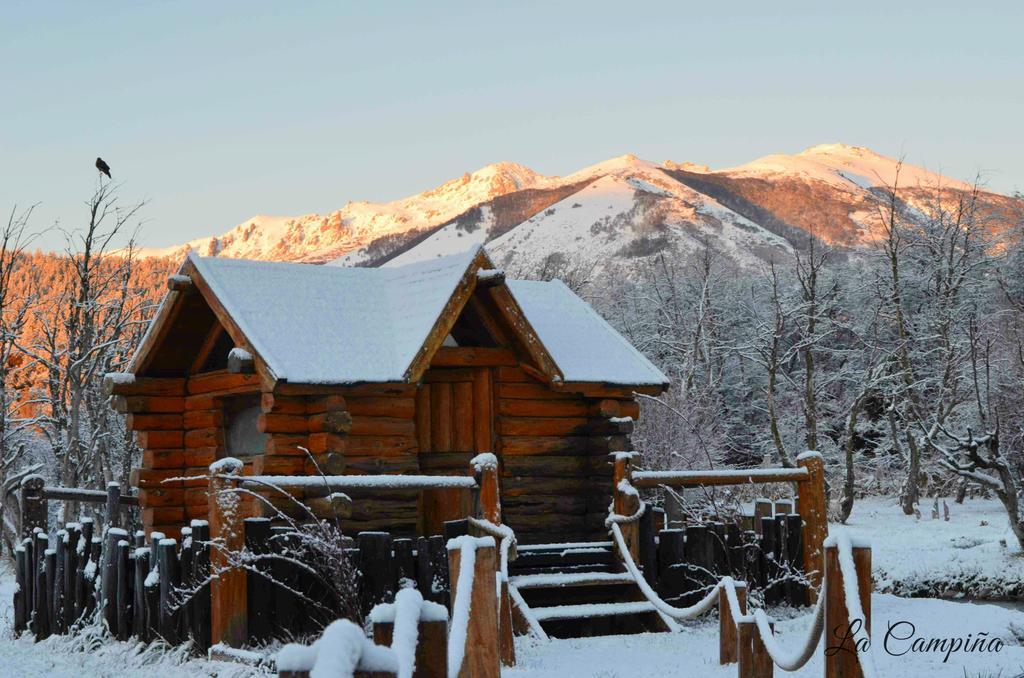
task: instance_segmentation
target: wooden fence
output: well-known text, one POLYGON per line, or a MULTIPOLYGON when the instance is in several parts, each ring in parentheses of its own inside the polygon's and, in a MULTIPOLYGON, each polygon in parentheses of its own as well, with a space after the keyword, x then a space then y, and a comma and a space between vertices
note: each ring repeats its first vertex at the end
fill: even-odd
MULTIPOLYGON (((761 551, 779 555, 781 562, 799 563, 811 586, 807 590, 808 601, 815 602, 824 569, 823 544, 828 531, 824 483, 824 466, 821 456, 815 452, 799 455, 796 468, 727 470, 723 471, 635 471, 631 468, 637 455, 633 453, 616 453, 613 480, 613 512, 620 515, 630 515, 639 503, 639 489, 661 487, 696 487, 780 483, 795 483, 797 488, 796 510, 801 524, 797 531, 797 520, 773 516, 774 525, 769 526, 764 514, 751 525, 761 536, 761 551), (799 541, 800 555, 789 550, 796 546, 790 541, 789 534, 801 534, 799 541)), ((630 521, 620 526, 628 550, 635 561, 640 562, 640 521, 630 521)), ((716 535, 714 542, 727 545, 730 540, 716 535)), ((713 541, 695 533, 698 542, 713 541)))
POLYGON ((788 512, 789 506, 781 501, 780 511, 774 514, 770 511, 756 519, 760 530, 752 530, 753 524, 748 519, 732 523, 712 522, 675 529, 659 529, 664 517, 660 510, 648 506, 638 524, 638 560, 646 580, 665 600, 676 604, 689 605, 697 601, 725 575, 747 582, 762 593, 766 604, 788 603, 794 606, 806 605, 809 599, 807 581, 802 558, 803 518, 798 514, 788 512))

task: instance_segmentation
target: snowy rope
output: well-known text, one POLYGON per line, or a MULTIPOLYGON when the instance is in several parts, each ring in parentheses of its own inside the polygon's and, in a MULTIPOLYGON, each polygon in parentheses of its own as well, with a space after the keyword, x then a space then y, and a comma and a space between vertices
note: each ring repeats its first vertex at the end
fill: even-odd
POLYGON ((695 619, 712 608, 718 599, 718 586, 714 587, 704 598, 690 607, 680 608, 670 605, 660 598, 655 591, 651 588, 634 562, 625 543, 620 526, 620 522, 611 518, 618 517, 613 514, 608 520, 614 539, 623 558, 623 562, 643 594, 647 599, 658 611, 675 620, 681 621, 695 619))
POLYGON ((508 563, 510 559, 510 552, 512 548, 516 546, 517 542, 514 531, 507 525, 497 525, 485 519, 481 519, 473 517, 469 517, 469 521, 470 525, 486 533, 491 536, 501 540, 500 545, 500 572, 506 581, 508 580, 508 563))
POLYGON ((814 613, 814 619, 808 635, 802 647, 796 652, 788 652, 780 645, 775 637, 770 625, 771 621, 763 610, 756 610, 753 614, 754 621, 756 622, 762 643, 775 664, 785 671, 795 671, 804 666, 813 655, 821 638, 824 624, 824 598, 822 594, 818 599, 814 613))

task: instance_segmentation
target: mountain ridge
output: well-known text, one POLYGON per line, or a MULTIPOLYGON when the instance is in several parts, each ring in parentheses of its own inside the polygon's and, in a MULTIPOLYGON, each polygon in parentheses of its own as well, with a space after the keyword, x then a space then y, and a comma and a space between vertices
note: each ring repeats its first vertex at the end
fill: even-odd
MULTIPOLYGON (((389 261, 397 263, 454 252, 484 242, 505 265, 517 260, 534 268, 552 257, 630 260, 670 249, 681 255, 709 244, 742 267, 802 245, 812 235, 834 246, 849 247, 865 246, 881 237, 875 212, 879 196, 899 178, 902 200, 923 215, 936 197, 974 191, 973 185, 884 156, 865 147, 834 143, 816 145, 792 155, 774 153, 735 167, 715 169, 689 162, 652 162, 627 153, 561 176, 544 175, 515 162, 501 160, 417 194, 382 204, 355 200, 330 213, 283 217, 256 215, 219 236, 197 239, 170 248, 141 250, 143 256, 181 257, 190 249, 202 255, 353 265, 378 265, 389 261)), ((1002 211, 1020 204, 1018 199, 983 190, 979 194, 988 209, 1002 211)))

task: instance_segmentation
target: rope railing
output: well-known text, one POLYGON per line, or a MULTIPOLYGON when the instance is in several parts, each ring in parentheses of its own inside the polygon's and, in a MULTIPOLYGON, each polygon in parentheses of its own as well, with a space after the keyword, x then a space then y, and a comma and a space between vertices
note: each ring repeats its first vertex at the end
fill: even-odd
POLYGON ((803 643, 797 651, 788 651, 780 645, 774 633, 771 618, 762 610, 754 611, 752 617, 757 626, 761 641, 774 663, 785 671, 795 671, 803 667, 813 655, 821 639, 824 619, 824 599, 823 595, 818 601, 813 614, 814 618, 808 634, 803 643))
POLYGON ((695 619, 711 609, 718 600, 718 586, 713 587, 705 597, 693 605, 683 608, 672 606, 659 597, 657 593, 651 588, 633 560, 626 545, 618 522, 610 522, 613 537, 619 551, 623 556, 623 563, 647 600, 660 612, 677 621, 683 621, 695 619))
MULTIPOLYGON (((621 527, 638 522, 648 508, 625 474, 615 484, 618 505, 628 507, 632 501, 638 508, 628 515, 616 513, 614 500, 605 523, 610 531, 625 568, 644 596, 658 612, 676 621, 693 620, 709 610, 724 591, 728 613, 737 632, 745 627, 747 636, 740 635, 740 643, 755 647, 760 646, 773 664, 785 671, 795 671, 806 665, 818 647, 824 631, 830 586, 841 588, 846 616, 842 621, 846 623, 853 637, 857 666, 864 678, 875 678, 877 674, 870 648, 869 619, 862 606, 853 544, 845 532, 827 540, 824 545, 837 549, 838 576, 826 577, 822 593, 817 599, 812 622, 803 641, 796 650, 786 650, 776 637, 771 619, 762 609, 745 614, 737 592, 738 586, 745 586, 728 576, 722 577, 705 597, 693 605, 683 608, 670 605, 659 596, 648 583, 635 561, 621 527)), ((743 666, 744 661, 756 661, 750 652, 740 652, 741 676, 751 669, 743 666)), ((831 677, 830 659, 826 656, 826 675, 831 677)), ((734 656, 727 660, 723 652, 722 662, 735 661, 734 656)), ((722 609, 723 620, 727 612, 722 609)))

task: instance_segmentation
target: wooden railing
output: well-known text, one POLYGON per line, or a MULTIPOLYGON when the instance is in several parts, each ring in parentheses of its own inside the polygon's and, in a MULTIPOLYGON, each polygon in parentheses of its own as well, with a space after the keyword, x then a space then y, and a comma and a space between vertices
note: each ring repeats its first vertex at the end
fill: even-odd
POLYGON ((827 541, 823 464, 820 454, 811 452, 800 455, 798 469, 767 469, 709 472, 631 472, 630 467, 636 453, 617 453, 615 459, 613 506, 607 522, 624 567, 648 600, 660 614, 675 621, 692 620, 707 612, 717 602, 719 610, 721 664, 737 663, 738 678, 772 678, 776 665, 786 671, 799 670, 811 657, 825 635, 825 678, 874 678, 875 671, 870 649, 870 596, 872 589, 869 545, 853 544, 844 534, 827 541), (774 623, 763 610, 747 612, 746 584, 724 576, 704 598, 687 608, 676 607, 664 602, 650 586, 637 563, 638 523, 646 508, 636 487, 746 484, 753 482, 798 482, 798 506, 805 523, 804 557, 805 571, 821 584, 806 641, 794 653, 783 650, 774 635, 774 623))
MULTIPOLYGON (((828 532, 824 482, 824 467, 821 455, 816 452, 805 452, 797 458, 798 468, 751 469, 711 471, 643 471, 631 469, 639 455, 634 452, 614 453, 613 494, 613 507, 616 514, 626 516, 635 514, 640 505, 639 488, 719 486, 776 483, 784 482, 797 484, 797 513, 803 518, 803 569, 811 583, 811 603, 816 599, 816 590, 820 588, 824 567, 823 545, 828 532)), ((639 560, 639 522, 619 523, 626 545, 634 560, 639 560)))
MULTIPOLYGON (((396 475, 296 476, 261 475, 244 477, 242 461, 231 459, 222 459, 210 466, 209 483, 210 526, 213 549, 211 555, 212 567, 220 574, 212 580, 211 597, 212 643, 241 647, 247 638, 247 575, 244 569, 230 566, 228 554, 242 549, 244 538, 245 509, 239 495, 268 490, 293 491, 312 488, 333 492, 363 489, 466 490, 473 493, 475 507, 469 528, 471 534, 490 536, 500 543, 500 554, 490 560, 490 580, 493 588, 496 572, 502 581, 501 596, 492 590, 492 599, 501 602, 495 614, 495 625, 502 662, 511 665, 515 660, 511 618, 511 605, 507 582, 508 560, 515 557, 515 538, 510 529, 502 525, 497 460, 493 454, 483 453, 471 460, 472 475, 460 476, 396 475)), ((453 596, 455 596, 455 574, 451 576, 453 596)))
POLYGON ((105 505, 104 522, 107 527, 121 527, 125 524, 123 507, 135 507, 139 506, 138 496, 122 495, 120 483, 108 482, 106 491, 45 485, 45 480, 42 475, 32 474, 22 479, 19 491, 19 502, 20 514, 18 530, 22 538, 30 536, 36 527, 48 531, 48 513, 50 500, 105 505))

